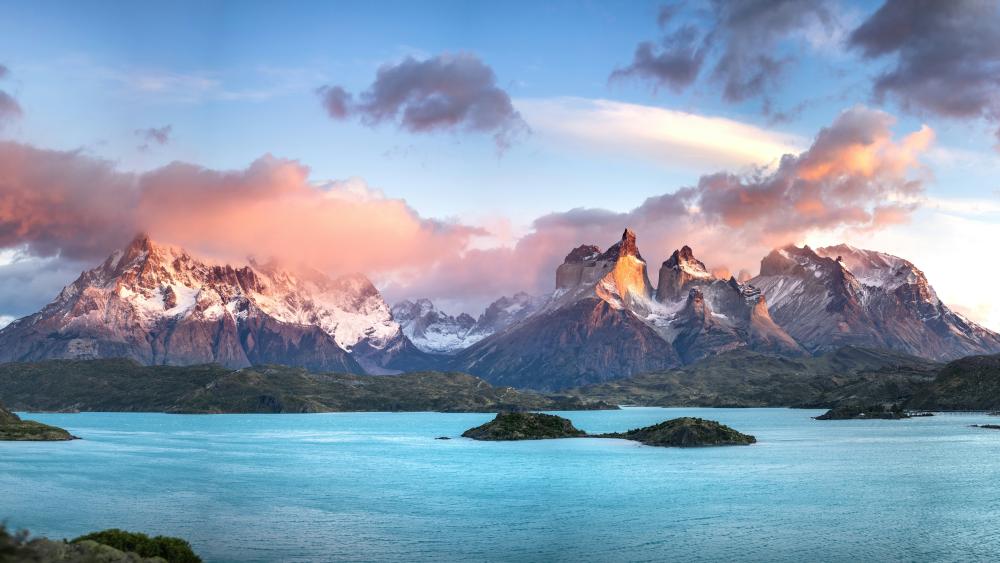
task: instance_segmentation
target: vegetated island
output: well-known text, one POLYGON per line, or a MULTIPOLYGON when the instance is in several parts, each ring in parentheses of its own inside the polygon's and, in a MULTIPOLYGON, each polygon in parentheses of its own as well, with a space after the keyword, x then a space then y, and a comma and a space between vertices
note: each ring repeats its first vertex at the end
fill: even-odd
POLYGON ((53 540, 42 537, 31 538, 27 532, 10 533, 0 524, 0 561, 47 563, 65 562, 136 563, 201 563, 202 559, 194 552, 188 542, 179 538, 163 536, 150 537, 144 534, 114 529, 93 533, 70 540, 53 540))
POLYGON ((570 420, 559 416, 532 412, 500 412, 493 420, 482 425, 465 431, 461 436, 477 440, 490 441, 503 441, 532 440, 579 437, 587 436, 585 432, 576 428, 570 420))
POLYGON ((27 411, 48 411, 158 412, 196 414, 238 413, 297 413, 379 411, 494 412, 502 411, 618 409, 616 404, 570 396, 547 395, 505 387, 495 387, 478 377, 456 372, 419 372, 388 376, 365 376, 337 373, 314 373, 302 368, 272 365, 233 370, 216 365, 174 366, 144 366, 129 359, 106 360, 53 360, 41 362, 0 364, 0 395, 11 407, 27 411))
POLYGON ((845 420, 868 419, 878 419, 895 420, 911 418, 911 415, 904 411, 900 405, 895 404, 888 407, 882 404, 874 405, 842 405, 829 410, 822 415, 813 418, 817 420, 845 420))
POLYGON ((498 441, 532 440, 562 438, 612 438, 632 440, 649 446, 670 447, 686 447, 748 445, 757 442, 754 436, 743 434, 729 427, 714 421, 690 417, 677 418, 654 425, 619 433, 589 434, 576 428, 570 420, 554 415, 539 413, 520 413, 500 412, 492 421, 464 432, 462 436, 477 440, 498 441))
POLYGON ((0 441, 65 441, 79 439, 64 429, 29 420, 22 420, 19 416, 0 405, 0 441))

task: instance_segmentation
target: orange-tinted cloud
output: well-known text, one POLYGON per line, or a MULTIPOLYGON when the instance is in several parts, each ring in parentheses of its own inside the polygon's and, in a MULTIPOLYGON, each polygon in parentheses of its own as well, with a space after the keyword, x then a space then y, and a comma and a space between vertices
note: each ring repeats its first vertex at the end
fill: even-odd
POLYGON ((144 174, 119 173, 111 163, 76 152, 47 151, 12 142, 0 144, 0 248, 25 247, 30 254, 97 261, 129 240, 138 230, 148 231, 154 239, 181 245, 193 251, 229 259, 245 259, 248 255, 302 263, 334 273, 357 271, 376 273, 432 264, 444 255, 461 252, 480 229, 422 218, 401 200, 388 199, 357 180, 318 186, 309 182, 309 169, 297 162, 264 156, 243 170, 219 171, 177 162, 144 174))
POLYGON ((627 225, 639 233, 639 245, 653 272, 672 251, 687 243, 709 267, 755 270, 760 258, 773 246, 799 241, 816 232, 867 231, 906 221, 922 193, 919 159, 934 135, 926 128, 896 141, 892 134, 893 119, 885 113, 858 107, 845 112, 819 133, 811 147, 799 155, 785 155, 777 167, 745 176, 724 172, 703 176, 696 185, 652 197, 628 212, 577 208, 536 218, 529 233, 511 245, 493 248, 482 244, 485 228, 424 218, 402 200, 388 198, 357 179, 318 185, 310 181, 310 169, 295 161, 265 155, 243 170, 221 171, 178 162, 143 174, 120 173, 110 163, 75 152, 46 151, 15 143, 0 143, 0 247, 26 247, 30 254, 97 261, 142 229, 161 241, 177 244, 196 252, 229 260, 253 256, 305 264, 332 274, 362 271, 390 290, 390 297, 432 297, 478 304, 521 289, 537 293, 552 290, 554 269, 571 249, 586 242, 607 248, 627 225))
POLYGON ((554 270, 571 248, 584 243, 606 247, 615 242, 627 225, 638 233, 638 243, 653 272, 674 249, 688 243, 711 268, 756 271, 761 258, 773 247, 801 241, 813 232, 870 231, 907 221, 923 191, 919 157, 933 139, 933 132, 925 127, 897 141, 892 137, 893 118, 886 113, 857 106, 846 111, 818 133, 811 147, 798 155, 785 155, 776 168, 745 175, 722 172, 703 176, 696 185, 649 198, 631 211, 616 212, 600 209, 578 209, 546 215, 534 221, 532 231, 511 248, 469 254, 448 265, 449 276, 426 273, 409 288, 430 297, 473 298, 482 293, 491 295, 522 289, 538 292, 553 290, 554 270))
POLYGON ((221 172, 178 162, 144 175, 139 180, 140 200, 136 210, 137 220, 153 237, 220 256, 237 258, 252 255, 262 258, 277 258, 290 263, 301 263, 330 272, 365 272, 371 275, 432 265, 442 258, 463 251, 472 237, 482 233, 481 229, 422 218, 402 200, 386 198, 357 179, 317 186, 309 182, 309 168, 293 161, 264 156, 244 170, 221 172))

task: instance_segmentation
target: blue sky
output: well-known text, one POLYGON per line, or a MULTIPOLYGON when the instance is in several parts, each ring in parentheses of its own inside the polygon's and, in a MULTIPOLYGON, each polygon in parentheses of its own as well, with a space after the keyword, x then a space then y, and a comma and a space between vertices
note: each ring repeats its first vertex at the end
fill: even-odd
MULTIPOLYGON (((927 201, 914 216, 917 221, 970 220, 992 234, 1000 205, 995 122, 946 116, 872 97, 872 80, 892 59, 865 59, 843 45, 845 36, 878 9, 880 2, 843 2, 836 5, 837 29, 803 28, 775 45, 773 55, 787 62, 778 84, 768 94, 776 111, 796 111, 780 123, 762 113, 760 95, 736 103, 724 100, 708 72, 680 93, 639 78, 608 80, 612 70, 629 65, 638 42, 658 39, 660 2, 170 2, 0 2, 0 63, 11 71, 0 85, 19 102, 24 116, 0 131, 0 137, 46 149, 73 150, 113 161, 121 171, 149 171, 178 160, 216 169, 243 169, 265 153, 296 160, 309 167, 314 182, 358 177, 390 198, 403 198, 420 216, 473 224, 510 223, 509 242, 529 231, 534 218, 583 206, 627 213, 648 198, 696 184, 702 175, 721 170, 747 172, 754 165, 776 164, 781 152, 753 161, 725 152, 758 143, 805 151, 821 128, 830 125, 842 111, 861 104, 882 110, 897 118, 893 131, 899 138, 927 124, 935 132, 935 144, 922 157, 927 201), (460 132, 413 133, 388 122, 371 128, 356 120, 332 121, 319 102, 316 88, 333 83, 355 93, 368 89, 381 65, 458 53, 471 54, 489 66, 532 132, 500 155, 489 135, 460 132), (732 137, 722 152, 685 152, 668 143, 661 151, 630 123, 608 129, 609 139, 599 139, 600 131, 568 131, 555 115, 590 122, 598 99, 642 112, 663 111, 724 120, 747 128, 746 137, 732 137), (137 130, 170 125, 170 142, 143 149, 137 130)), ((859 241, 888 244, 894 252, 921 252, 912 223, 884 234, 858 234, 859 241)), ((941 256, 906 256, 940 278, 949 296, 962 294, 941 256)), ((712 18, 712 4, 685 4, 670 25, 703 25, 712 18)), ((1000 310, 984 296, 969 304, 1000 325, 1000 310)), ((825 241, 834 234, 818 232, 796 242, 825 241)))

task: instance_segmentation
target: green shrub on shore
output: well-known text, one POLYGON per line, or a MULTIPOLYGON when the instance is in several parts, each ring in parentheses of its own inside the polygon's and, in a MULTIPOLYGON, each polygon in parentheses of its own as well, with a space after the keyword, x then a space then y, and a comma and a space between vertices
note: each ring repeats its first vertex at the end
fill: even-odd
POLYGON ((201 563, 201 559, 193 551, 189 543, 179 538, 160 536, 151 538, 144 534, 112 529, 81 536, 71 541, 49 539, 42 537, 31 537, 27 531, 10 532, 0 522, 0 562, 65 563, 201 563))
POLYGON ((171 563, 201 563, 201 559, 193 551, 189 543, 181 538, 162 536, 150 537, 145 534, 130 532, 118 529, 109 529, 74 538, 71 543, 76 543, 88 540, 113 547, 124 552, 132 552, 147 558, 159 557, 171 563))

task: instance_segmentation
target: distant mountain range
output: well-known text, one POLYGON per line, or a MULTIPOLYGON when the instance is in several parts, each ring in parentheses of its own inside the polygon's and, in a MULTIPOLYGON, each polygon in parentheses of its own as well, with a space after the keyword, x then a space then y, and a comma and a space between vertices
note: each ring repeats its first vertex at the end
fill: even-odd
POLYGON ((582 245, 570 251, 555 273, 555 291, 540 298, 522 293, 498 299, 479 316, 446 314, 427 299, 400 302, 390 308, 370 280, 359 274, 331 278, 318 272, 254 262, 237 266, 197 258, 182 249, 155 243, 143 234, 65 288, 52 303, 0 330, 0 362, 125 357, 147 365, 217 363, 229 368, 274 364, 358 374, 384 374, 431 369, 465 371, 495 384, 554 391, 689 365, 702 359, 737 350, 791 358, 823 354, 847 346, 893 350, 934 360, 1000 352, 1000 336, 950 310, 939 300, 923 273, 904 258, 842 245, 816 249, 786 246, 764 257, 758 277, 717 277, 684 245, 660 265, 654 288, 632 230, 624 231, 622 238, 605 251, 594 245, 582 245))
POLYGON ((524 319, 533 314, 545 303, 545 299, 519 292, 511 297, 502 297, 494 302, 476 319, 464 312, 454 317, 438 310, 430 299, 419 299, 414 302, 406 300, 392 306, 392 317, 401 325, 403 332, 419 349, 429 353, 446 354, 454 353, 471 345, 524 319))
POLYGON ((431 360, 404 336, 381 295, 364 276, 354 275, 331 279, 317 272, 291 273, 272 264, 227 265, 213 263, 193 257, 182 249, 155 243, 143 234, 95 268, 83 273, 38 313, 16 320, 0 331, 0 361, 32 361, 55 358, 80 359, 123 357, 145 364, 187 365, 212 362, 233 368, 262 364, 285 364, 317 370, 365 374, 414 369, 431 360))

